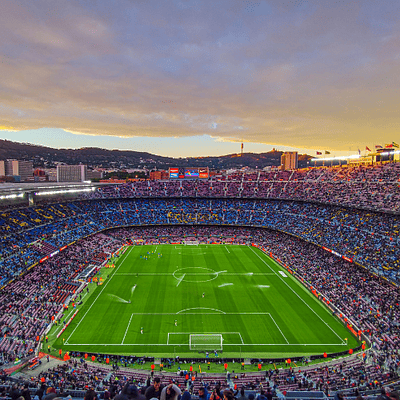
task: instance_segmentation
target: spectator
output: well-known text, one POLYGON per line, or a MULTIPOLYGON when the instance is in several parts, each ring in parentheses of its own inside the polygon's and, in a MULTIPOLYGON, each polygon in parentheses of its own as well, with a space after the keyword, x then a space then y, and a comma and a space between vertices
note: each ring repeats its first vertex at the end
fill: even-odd
POLYGON ((160 399, 161 393, 164 387, 165 386, 161 384, 161 381, 159 377, 155 377, 153 380, 153 385, 150 386, 146 389, 145 396, 147 400, 154 398, 160 399))

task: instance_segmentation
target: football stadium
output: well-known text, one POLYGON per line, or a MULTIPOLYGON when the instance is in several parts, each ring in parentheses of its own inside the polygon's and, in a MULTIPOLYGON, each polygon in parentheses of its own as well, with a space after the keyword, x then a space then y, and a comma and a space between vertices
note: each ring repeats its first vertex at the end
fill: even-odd
MULTIPOLYGON (((0 346, 5 375, 18 370, 24 365, 31 369, 47 362, 46 357, 63 360, 64 364, 55 368, 54 386, 60 387, 59 379, 74 383, 66 386, 79 398, 88 386, 100 391, 109 390, 111 370, 115 379, 132 379, 143 385, 151 374, 189 389, 195 397, 203 384, 218 381, 220 389, 232 387, 256 391, 261 383, 263 390, 273 389, 274 395, 318 391, 324 396, 342 391, 350 396, 360 393, 375 395, 383 386, 398 383, 399 313, 399 258, 400 163, 385 163, 364 167, 324 167, 292 171, 256 172, 216 175, 207 179, 174 179, 64 188, 54 187, 23 189, 17 206, 4 205, 1 213, 2 251, 1 256, 2 338, 0 346)), ((31 378, 33 383, 43 382, 43 375, 31 378)))
POLYGON ((400 400, 400 1, 301 0, 0 0, 0 400, 400 400))

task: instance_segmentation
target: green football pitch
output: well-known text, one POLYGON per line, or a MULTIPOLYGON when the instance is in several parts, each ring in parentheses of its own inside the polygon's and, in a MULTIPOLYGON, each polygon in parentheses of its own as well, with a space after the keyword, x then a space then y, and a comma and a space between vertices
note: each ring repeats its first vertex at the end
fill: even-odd
POLYGON ((225 357, 279 357, 329 353, 345 351, 358 345, 357 341, 326 307, 281 266, 255 247, 230 245, 153 245, 129 247, 116 263, 112 273, 94 292, 56 343, 55 347, 71 350, 112 354, 168 356, 176 355, 193 357, 199 355, 199 350, 211 350, 222 348, 225 357))

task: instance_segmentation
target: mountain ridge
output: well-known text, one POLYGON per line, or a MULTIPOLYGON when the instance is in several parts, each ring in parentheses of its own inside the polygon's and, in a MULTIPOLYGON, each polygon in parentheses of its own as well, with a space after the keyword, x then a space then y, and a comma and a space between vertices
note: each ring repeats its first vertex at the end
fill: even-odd
MULTIPOLYGON (((219 156, 209 156, 177 158, 156 155, 146 152, 141 152, 133 150, 107 149, 96 147, 85 147, 78 149, 58 149, 47 146, 15 142, 0 138, 0 160, 10 159, 31 160, 35 168, 40 167, 55 167, 57 163, 76 164, 82 163, 91 167, 125 169, 133 168, 148 169, 166 169, 170 167, 208 167, 214 170, 245 167, 254 168, 263 168, 267 166, 279 166, 281 156, 283 152, 275 149, 265 153, 255 153, 231 154, 219 156)), ((305 167, 312 156, 299 154, 299 168, 305 167)))

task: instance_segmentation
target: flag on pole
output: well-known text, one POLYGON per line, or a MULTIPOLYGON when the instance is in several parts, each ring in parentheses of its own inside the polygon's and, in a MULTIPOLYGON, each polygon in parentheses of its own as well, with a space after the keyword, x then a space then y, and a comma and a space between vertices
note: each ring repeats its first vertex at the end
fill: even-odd
POLYGON ((382 149, 384 148, 380 145, 375 145, 375 149, 382 149))
POLYGON ((365 149, 367 151, 371 151, 371 150, 367 145, 365 149))
POLYGON ((322 155, 322 152, 316 151, 316 155, 322 155))
POLYGON ((330 152, 325 150, 325 154, 332 154, 330 152))
POLYGON ((394 142, 392 142, 392 146, 398 148, 399 148, 399 144, 398 144, 394 142))

